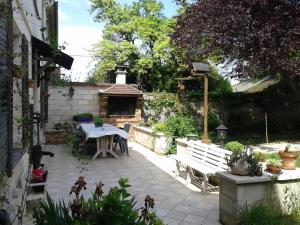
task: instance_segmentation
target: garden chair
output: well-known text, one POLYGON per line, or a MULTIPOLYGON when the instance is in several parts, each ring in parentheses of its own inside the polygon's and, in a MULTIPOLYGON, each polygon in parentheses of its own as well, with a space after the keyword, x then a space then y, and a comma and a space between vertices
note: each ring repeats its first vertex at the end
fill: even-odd
POLYGON ((74 135, 73 146, 72 153, 74 154, 75 152, 78 153, 80 146, 81 141, 83 134, 83 132, 81 128, 76 128, 75 132, 74 130, 74 135))
MULTIPOLYGON (((118 143, 121 151, 121 153, 126 152, 127 156, 129 156, 128 147, 127 139, 121 137, 117 135, 116 135, 114 139, 115 146, 114 147, 114 152, 116 149, 118 143)), ((129 133, 129 132, 131 125, 129 123, 125 123, 124 126, 123 130, 128 133, 129 133)))

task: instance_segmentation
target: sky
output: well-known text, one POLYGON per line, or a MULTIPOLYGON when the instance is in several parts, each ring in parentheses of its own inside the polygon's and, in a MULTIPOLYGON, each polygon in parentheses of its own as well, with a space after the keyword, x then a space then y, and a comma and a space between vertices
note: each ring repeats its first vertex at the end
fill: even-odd
MULTIPOLYGON (((74 59, 73 65, 71 71, 62 71, 71 76, 72 81, 85 81, 95 62, 92 61, 88 51, 92 49, 93 45, 100 41, 101 39, 103 25, 97 22, 94 22, 93 17, 89 12, 90 6, 89 0, 59 0, 59 41, 60 45, 64 45, 66 47, 64 52, 72 56, 74 59)), ((173 0, 162 0, 165 7, 164 11, 166 16, 171 17, 175 15, 177 7, 173 0)), ((125 3, 130 4, 135 0, 116 0, 123 5, 125 3)))

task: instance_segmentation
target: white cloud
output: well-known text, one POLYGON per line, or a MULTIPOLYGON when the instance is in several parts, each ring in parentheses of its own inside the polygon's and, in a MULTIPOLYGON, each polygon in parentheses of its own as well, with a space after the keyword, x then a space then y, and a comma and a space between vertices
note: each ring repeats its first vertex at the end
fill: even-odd
POLYGON ((89 56, 88 50, 92 49, 92 45, 97 43, 101 39, 102 31, 98 28, 93 27, 89 26, 60 26, 59 31, 59 44, 66 43, 64 52, 72 56, 74 60, 71 71, 67 73, 71 73, 72 81, 82 81, 86 80, 89 71, 91 70, 93 63, 90 65, 92 60, 89 56))

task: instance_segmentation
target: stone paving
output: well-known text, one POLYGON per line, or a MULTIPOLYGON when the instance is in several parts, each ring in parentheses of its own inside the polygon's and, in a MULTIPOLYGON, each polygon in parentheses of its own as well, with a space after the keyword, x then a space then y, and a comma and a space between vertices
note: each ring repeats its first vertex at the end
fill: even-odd
POLYGON ((145 195, 150 194, 155 200, 155 206, 154 210, 161 219, 168 225, 219 225, 218 218, 218 193, 211 193, 207 194, 201 193, 199 189, 191 185, 188 187, 183 179, 174 176, 175 162, 170 157, 160 156, 141 146, 135 143, 130 143, 129 152, 130 156, 122 155, 118 152, 120 160, 112 158, 99 158, 94 161, 88 160, 80 161, 71 155, 71 150, 64 146, 47 146, 45 150, 55 152, 55 158, 44 157, 44 162, 47 166, 49 171, 47 189, 51 196, 57 200, 62 198, 66 201, 69 201, 69 192, 72 185, 77 179, 79 175, 84 175, 88 185, 85 193, 89 193, 95 189, 95 182, 100 180, 105 184, 104 189, 106 193, 111 186, 116 186, 119 178, 129 178, 129 183, 133 186, 128 189, 130 193, 136 195, 137 206, 142 206, 145 195), (86 165, 81 162, 89 162, 86 165))

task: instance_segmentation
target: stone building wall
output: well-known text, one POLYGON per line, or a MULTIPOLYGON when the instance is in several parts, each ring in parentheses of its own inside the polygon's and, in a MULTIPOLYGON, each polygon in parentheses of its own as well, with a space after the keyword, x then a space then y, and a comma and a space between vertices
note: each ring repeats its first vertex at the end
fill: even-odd
POLYGON ((94 116, 99 115, 99 97, 98 95, 100 87, 96 85, 73 85, 74 90, 74 94, 72 97, 68 95, 70 86, 60 87, 52 87, 54 86, 49 87, 49 94, 50 94, 48 102, 48 128, 52 128, 54 124, 58 122, 63 123, 66 121, 68 122, 72 121, 73 115, 77 114, 86 113, 92 113, 94 116))

